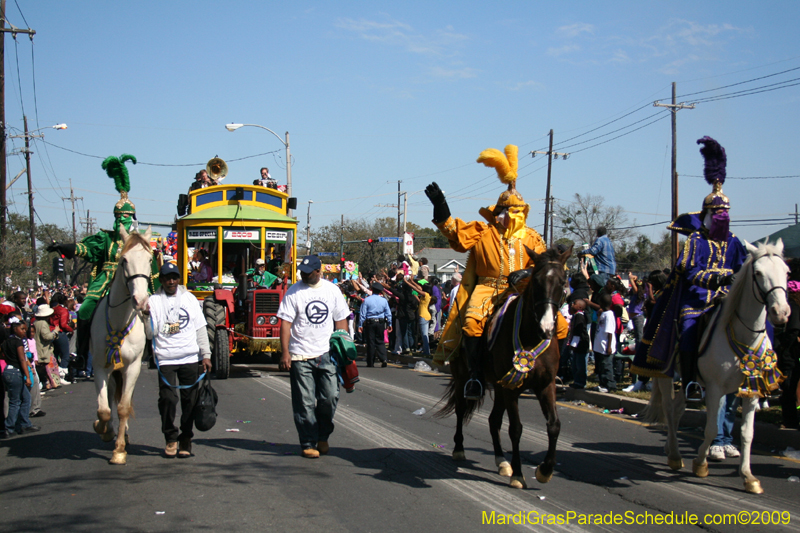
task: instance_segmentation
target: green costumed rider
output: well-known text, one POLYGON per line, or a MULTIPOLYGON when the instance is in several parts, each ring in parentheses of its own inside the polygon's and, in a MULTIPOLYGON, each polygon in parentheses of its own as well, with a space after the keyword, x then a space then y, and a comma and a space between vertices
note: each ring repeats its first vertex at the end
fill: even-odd
POLYGON ((247 270, 246 275, 252 278, 255 285, 260 288, 271 288, 278 279, 279 277, 267 271, 266 270, 265 260, 258 258, 255 263, 256 265, 255 269, 251 269, 247 270))
MULTIPOLYGON (((110 178, 114 180, 116 189, 122 198, 115 204, 114 213, 115 218, 112 230, 104 230, 83 239, 79 244, 64 244, 54 243, 46 249, 51 252, 58 252, 67 258, 80 257, 93 264, 92 278, 88 286, 87 294, 78 312, 76 352, 83 361, 87 361, 90 344, 90 328, 93 315, 99 301, 107 292, 117 268, 119 255, 124 243, 120 233, 121 226, 130 233, 132 227, 136 227, 135 205, 128 198, 130 182, 125 161, 131 161, 136 165, 136 158, 128 154, 124 154, 119 157, 111 156, 102 161, 102 167, 110 178)), ((153 282, 151 277, 150 290, 154 291, 153 282)))

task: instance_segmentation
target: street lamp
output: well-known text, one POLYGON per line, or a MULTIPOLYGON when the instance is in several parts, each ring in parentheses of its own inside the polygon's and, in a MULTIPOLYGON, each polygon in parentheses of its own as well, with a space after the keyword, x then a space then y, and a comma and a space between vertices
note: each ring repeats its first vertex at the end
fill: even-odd
MULTIPOLYGON (((292 188, 291 165, 290 151, 289 132, 285 132, 285 140, 282 138, 272 130, 263 126, 255 124, 243 124, 231 123, 224 126, 228 131, 232 132, 244 126, 257 127, 270 132, 285 146, 286 152, 286 162, 287 184, 287 193, 289 197, 292 197, 292 188)), ((291 218, 293 210, 289 209, 288 214, 291 218)))

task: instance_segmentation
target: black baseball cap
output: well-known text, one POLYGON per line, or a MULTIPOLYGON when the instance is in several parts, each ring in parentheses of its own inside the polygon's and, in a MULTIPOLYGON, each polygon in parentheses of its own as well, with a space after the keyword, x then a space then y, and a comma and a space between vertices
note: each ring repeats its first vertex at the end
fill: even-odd
POLYGON ((180 276, 180 272, 176 264, 171 262, 167 262, 161 267, 160 272, 160 276, 167 276, 173 274, 180 276))
POLYGON ((374 281, 371 285, 371 287, 372 291, 376 293, 381 293, 384 291, 384 287, 379 283, 374 281))
POLYGON ((317 270, 321 269, 321 261, 317 255, 310 255, 304 257, 298 267, 300 271, 307 274, 317 270))

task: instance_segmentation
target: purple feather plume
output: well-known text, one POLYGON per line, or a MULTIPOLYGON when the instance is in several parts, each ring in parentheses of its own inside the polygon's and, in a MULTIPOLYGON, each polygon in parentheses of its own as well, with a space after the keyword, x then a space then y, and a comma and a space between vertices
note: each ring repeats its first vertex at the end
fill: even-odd
POLYGON ((723 184, 726 177, 726 166, 727 160, 725 150, 717 141, 710 137, 705 136, 696 142, 704 145, 700 150, 705 160, 704 175, 706 181, 712 185, 716 182, 723 184))

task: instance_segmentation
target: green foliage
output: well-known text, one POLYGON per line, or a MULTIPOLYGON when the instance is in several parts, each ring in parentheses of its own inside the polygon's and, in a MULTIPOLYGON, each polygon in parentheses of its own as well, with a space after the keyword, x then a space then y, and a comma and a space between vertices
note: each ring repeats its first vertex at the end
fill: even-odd
MULTIPOLYGON (((43 273, 38 279, 47 285, 54 282, 52 264, 57 254, 46 252, 46 246, 54 241, 61 243, 73 243, 71 228, 65 228, 50 224, 37 224, 35 228, 37 244, 37 269, 33 268, 31 260, 30 225, 28 217, 17 213, 9 213, 7 221, 7 237, 3 245, 3 254, 0 260, 0 271, 5 279, 6 275, 11 277, 14 287, 18 285, 24 288, 35 286, 38 271, 43 273)), ((80 259, 76 261, 65 260, 65 268, 71 279, 77 282, 88 281, 89 270, 83 266, 85 262, 80 259)), ((85 235, 77 235, 80 240, 85 235)))
POLYGON ((638 234, 632 244, 624 242, 615 249, 617 265, 617 273, 624 277, 629 272, 649 273, 650 271, 658 269, 671 268, 671 235, 667 232, 663 232, 659 241, 654 243, 646 235, 638 234))

